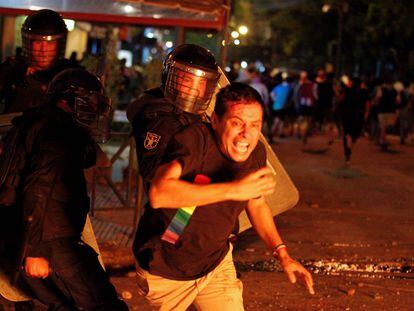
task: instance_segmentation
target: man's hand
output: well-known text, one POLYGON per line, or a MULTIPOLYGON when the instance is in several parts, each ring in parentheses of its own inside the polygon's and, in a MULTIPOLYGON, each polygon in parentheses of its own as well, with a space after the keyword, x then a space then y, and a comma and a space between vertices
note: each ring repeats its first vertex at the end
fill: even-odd
POLYGON ((48 277, 50 270, 49 262, 44 258, 42 257, 27 257, 25 261, 25 271, 27 275, 27 276, 35 278, 43 278, 43 279, 48 277))
POLYGON ((291 283, 295 283, 299 277, 299 282, 303 284, 307 289, 310 294, 315 294, 313 286, 313 279, 311 273, 304 268, 300 263, 296 261, 286 254, 280 257, 279 258, 281 264, 288 278, 291 283))
POLYGON ((261 197, 273 193, 275 186, 276 182, 272 175, 272 171, 266 167, 258 170, 236 181, 232 182, 234 190, 230 195, 230 199, 238 201, 244 201, 261 197))

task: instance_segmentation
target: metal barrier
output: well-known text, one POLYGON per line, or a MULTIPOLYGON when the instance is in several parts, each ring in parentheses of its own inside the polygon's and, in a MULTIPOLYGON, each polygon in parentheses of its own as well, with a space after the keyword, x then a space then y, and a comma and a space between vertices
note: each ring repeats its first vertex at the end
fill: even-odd
POLYGON ((100 166, 98 165, 93 168, 92 173, 92 180, 90 189, 91 195, 91 215, 93 216, 97 209, 96 207, 97 189, 98 181, 104 179, 106 183, 106 188, 110 189, 122 206, 100 207, 99 210, 134 210, 133 223, 133 227, 136 228, 141 212, 144 191, 143 187, 143 183, 138 171, 138 164, 135 149, 135 140, 127 133, 112 133, 112 137, 122 138, 123 141, 118 149, 109 160, 109 165, 100 166), (109 175, 108 177, 108 169, 112 170, 112 168, 115 163, 121 156, 127 147, 129 147, 128 166, 128 172, 126 180, 125 191, 120 191, 109 175))

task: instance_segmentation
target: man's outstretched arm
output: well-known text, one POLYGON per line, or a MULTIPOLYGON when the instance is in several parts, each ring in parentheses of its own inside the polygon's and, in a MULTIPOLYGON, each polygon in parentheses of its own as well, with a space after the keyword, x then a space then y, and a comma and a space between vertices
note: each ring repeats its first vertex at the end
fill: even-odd
MULTIPOLYGON (((275 246, 282 244, 283 242, 276 228, 270 208, 263 197, 260 198, 249 200, 247 210, 248 217, 260 237, 270 249, 274 250, 275 246)), ((279 260, 288 278, 291 283, 296 283, 297 277, 306 287, 310 294, 314 294, 313 281, 312 275, 298 262, 291 258, 285 248, 282 248, 277 251, 279 260)))
POLYGON ((229 200, 242 201, 246 201, 252 198, 258 197, 272 193, 274 190, 275 183, 268 168, 262 168, 248 175, 241 179, 230 182, 209 184, 207 185, 199 185, 181 180, 182 167, 179 161, 173 161, 169 163, 161 166, 157 170, 154 178, 149 190, 149 200, 153 208, 176 208, 205 205, 229 200))

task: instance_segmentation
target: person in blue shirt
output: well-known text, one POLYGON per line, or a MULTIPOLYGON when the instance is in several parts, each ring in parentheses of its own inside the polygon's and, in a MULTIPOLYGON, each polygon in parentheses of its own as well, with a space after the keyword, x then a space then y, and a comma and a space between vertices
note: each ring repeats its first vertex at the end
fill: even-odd
POLYGON ((272 89, 270 96, 272 101, 270 107, 270 114, 271 120, 270 124, 269 137, 270 142, 273 142, 274 135, 282 135, 283 131, 287 105, 292 92, 292 88, 286 79, 287 77, 283 75, 283 81, 272 89))

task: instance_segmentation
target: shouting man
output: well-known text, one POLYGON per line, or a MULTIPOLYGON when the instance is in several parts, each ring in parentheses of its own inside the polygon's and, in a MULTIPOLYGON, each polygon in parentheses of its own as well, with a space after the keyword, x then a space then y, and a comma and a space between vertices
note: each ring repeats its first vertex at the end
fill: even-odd
POLYGON ((197 123, 191 125, 176 135, 167 148, 166 156, 156 172, 149 190, 149 202, 138 227, 134 245, 134 251, 138 264, 137 271, 140 294, 145 295, 150 304, 163 310, 184 310, 193 303, 200 310, 243 310, 242 289, 241 281, 237 279, 232 256, 232 248, 228 238, 234 228, 240 213, 246 208, 253 225, 262 239, 278 258, 290 281, 295 282, 297 276, 305 283, 310 293, 314 293, 312 276, 304 267, 290 257, 275 226, 269 206, 265 202, 264 196, 273 192, 275 183, 270 171, 266 166, 266 153, 264 145, 259 142, 263 117, 263 104, 260 95, 252 88, 243 84, 235 83, 219 91, 211 124, 197 123))

